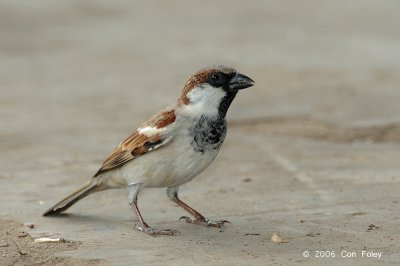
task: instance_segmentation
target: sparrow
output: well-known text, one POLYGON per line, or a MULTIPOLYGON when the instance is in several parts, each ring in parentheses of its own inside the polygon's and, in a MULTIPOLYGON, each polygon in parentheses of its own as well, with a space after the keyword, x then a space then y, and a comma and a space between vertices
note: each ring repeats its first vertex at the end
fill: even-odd
POLYGON ((57 203, 45 212, 42 216, 56 215, 66 210, 78 201, 92 193, 115 188, 126 188, 128 192, 128 202, 138 217, 139 223, 135 225, 135 229, 150 235, 177 235, 180 231, 168 229, 159 229, 151 227, 145 222, 138 208, 138 193, 145 188, 166 188, 167 196, 194 217, 181 216, 187 223, 219 228, 229 221, 223 220, 209 220, 197 211, 179 199, 178 194, 179 186, 191 180, 198 175, 212 163, 219 151, 227 133, 226 114, 238 91, 253 86, 255 81, 230 67, 222 66, 216 66, 200 70, 191 76, 185 84, 175 105, 163 109, 143 124, 134 132, 119 144, 105 160, 97 173, 77 190, 57 203))

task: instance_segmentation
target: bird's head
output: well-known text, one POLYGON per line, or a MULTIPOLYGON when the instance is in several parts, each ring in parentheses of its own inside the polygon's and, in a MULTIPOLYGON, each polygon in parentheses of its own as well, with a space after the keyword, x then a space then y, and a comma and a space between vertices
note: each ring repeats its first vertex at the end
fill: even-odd
POLYGON ((225 116, 229 107, 239 90, 254 86, 254 81, 250 78, 238 72, 233 68, 222 66, 218 66, 201 70, 192 75, 186 83, 178 100, 178 106, 188 114, 194 116, 199 116, 203 115, 210 116, 225 116))

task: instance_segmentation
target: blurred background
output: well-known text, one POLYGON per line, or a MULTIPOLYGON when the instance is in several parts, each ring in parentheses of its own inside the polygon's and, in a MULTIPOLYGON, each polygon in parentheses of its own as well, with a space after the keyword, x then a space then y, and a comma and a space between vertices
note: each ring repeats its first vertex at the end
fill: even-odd
MULTIPOLYGON (((226 145, 215 165, 203 176, 203 180, 188 186, 189 199, 200 202, 211 186, 211 195, 218 197, 218 188, 225 189, 225 200, 237 204, 240 211, 226 211, 231 217, 239 213, 260 213, 291 206, 293 216, 281 218, 286 221, 300 214, 295 212, 310 204, 306 195, 320 195, 321 208, 341 203, 351 209, 355 201, 346 201, 336 192, 344 189, 338 180, 365 185, 362 195, 367 195, 372 185, 384 189, 374 199, 378 206, 386 206, 386 201, 396 201, 397 190, 390 186, 399 181, 398 152, 400 137, 400 32, 400 2, 396 0, 328 1, 308 0, 256 1, 0 1, 0 177, 0 216, 22 221, 38 219, 40 212, 81 183, 83 179, 96 171, 107 153, 144 120, 163 107, 174 103, 187 78, 194 72, 206 66, 218 64, 230 65, 254 79, 257 85, 238 95, 228 114, 231 126, 226 145), (305 198, 271 190, 270 184, 278 184, 283 191, 300 191, 304 184, 305 198), (278 168, 300 183, 281 183, 275 179, 278 168), (246 187, 241 180, 251 175, 255 187, 246 187), (239 179, 226 188, 226 179, 236 175, 239 179), (319 185, 337 189, 331 195, 319 185), (308 174, 306 179, 296 174, 298 170, 308 174), (240 170, 227 168, 244 163, 240 170), (243 196, 241 203, 234 200, 238 194, 243 196), (28 210, 22 208, 23 204, 31 206, 28 210), (238 150, 244 155, 237 159, 238 150)), ((106 193, 77 207, 74 212, 83 212, 97 200, 103 203, 113 224, 121 218, 113 212, 114 205, 107 204, 114 192, 106 193)), ((167 218, 174 222, 177 213, 156 215, 151 203, 147 214, 161 223, 167 218)), ((224 206, 201 206, 214 216, 224 211, 224 206)), ((42 220, 44 228, 56 228, 63 220, 42 220)), ((105 210, 90 207, 92 214, 101 217, 105 210)), ((126 212, 122 196, 114 201, 121 205, 119 213, 126 212)), ((67 233, 76 232, 82 223, 79 219, 74 228, 65 229, 67 233)), ((357 195, 359 187, 347 187, 349 195, 357 195)), ((128 229, 132 218, 128 212, 124 221, 128 229)), ((232 258, 236 257, 235 247, 230 247, 232 258)), ((271 228, 278 223, 274 220, 267 224, 271 228)), ((265 225, 265 215, 259 221, 261 226, 265 225)), ((357 203, 362 204, 367 198, 358 198, 357 203)), ((261 262, 265 262, 265 253, 261 251, 261 262)), ((283 231, 292 233, 290 224, 283 231)))
POLYGON ((400 62, 398 1, 252 1, 246 4, 241 1, 167 1, 132 2, 120 1, 36 1, 32 2, 2 1, 0 30, 2 122, 7 124, 5 133, 12 133, 29 126, 31 133, 56 126, 68 131, 77 127, 109 130, 109 118, 115 127, 139 116, 148 116, 160 107, 174 102, 186 79, 197 69, 214 64, 232 65, 255 79, 258 86, 242 95, 233 108, 236 113, 229 116, 235 118, 296 115, 305 115, 342 122, 373 123, 395 121, 399 119, 398 88, 400 62))

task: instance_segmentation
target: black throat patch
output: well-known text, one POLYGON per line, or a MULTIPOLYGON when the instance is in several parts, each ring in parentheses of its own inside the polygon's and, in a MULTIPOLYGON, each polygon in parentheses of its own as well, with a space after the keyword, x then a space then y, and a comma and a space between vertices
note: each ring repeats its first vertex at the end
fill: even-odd
POLYGON ((193 138, 191 144, 193 148, 196 152, 200 152, 204 154, 208 150, 212 150, 219 149, 223 142, 225 138, 227 131, 227 125, 225 117, 228 110, 232 102, 237 95, 237 91, 230 91, 229 92, 227 88, 227 94, 222 100, 219 106, 218 111, 218 116, 215 118, 210 118, 205 116, 201 116, 190 129, 190 134, 193 138))
POLYGON ((219 115, 220 116, 224 118, 225 118, 227 112, 232 102, 236 96, 237 95, 237 91, 229 91, 229 89, 227 89, 226 95, 222 100, 220 104, 218 109, 219 115))
POLYGON ((196 152, 200 152, 204 154, 208 150, 212 150, 219 149, 223 142, 225 138, 227 130, 225 117, 218 116, 218 118, 211 119, 205 116, 201 116, 199 120, 195 123, 193 127, 190 128, 190 134, 193 138, 191 144, 193 148, 196 152))

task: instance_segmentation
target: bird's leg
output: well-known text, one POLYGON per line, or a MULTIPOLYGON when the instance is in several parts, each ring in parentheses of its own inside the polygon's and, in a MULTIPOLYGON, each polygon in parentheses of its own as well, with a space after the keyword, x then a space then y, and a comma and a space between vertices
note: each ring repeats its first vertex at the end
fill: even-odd
POLYGON ((140 224, 135 224, 135 229, 137 230, 153 236, 160 235, 180 235, 180 232, 176 230, 168 229, 158 229, 150 227, 144 220, 138 208, 137 203, 137 196, 141 188, 140 184, 136 184, 132 186, 129 186, 129 203, 132 207, 137 216, 138 216, 140 224))
POLYGON ((226 223, 230 223, 229 221, 225 220, 217 220, 215 221, 207 219, 202 215, 191 207, 182 201, 178 198, 178 188, 180 187, 168 187, 167 190, 167 194, 169 198, 180 206, 184 209, 194 217, 194 219, 191 218, 186 216, 181 216, 180 220, 184 219, 187 223, 191 223, 205 226, 210 227, 215 227, 220 228, 226 223))
POLYGON ((132 206, 135 212, 139 218, 140 224, 141 225, 136 224, 135 227, 136 230, 141 231, 145 233, 153 236, 160 235, 171 235, 171 236, 175 235, 179 235, 180 233, 179 231, 170 229, 158 229, 150 227, 144 220, 137 206, 137 202, 134 202, 132 206))

